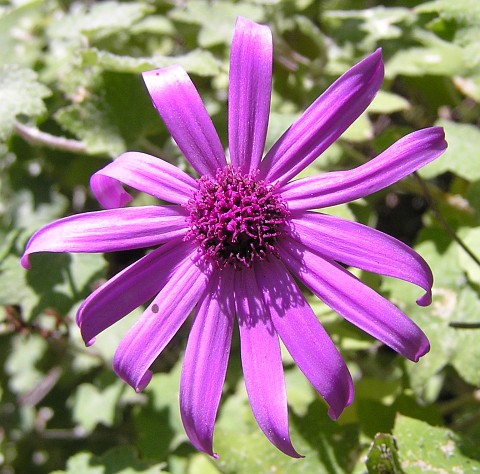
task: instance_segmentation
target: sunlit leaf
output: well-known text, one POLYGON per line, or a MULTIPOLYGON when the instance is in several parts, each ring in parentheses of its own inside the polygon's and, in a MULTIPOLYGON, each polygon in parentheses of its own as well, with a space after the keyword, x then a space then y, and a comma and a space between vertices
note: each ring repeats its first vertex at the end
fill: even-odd
POLYGON ((12 133, 15 121, 20 114, 31 118, 35 118, 45 113, 45 107, 43 99, 51 94, 49 89, 44 85, 37 81, 37 75, 34 71, 16 66, 11 66, 5 65, 0 67, 0 140, 5 140, 12 133))
POLYGON ((480 471, 480 460, 473 444, 446 428, 434 427, 414 419, 398 416, 393 433, 398 445, 398 456, 402 469, 409 474, 419 474, 428 472, 451 473, 459 472, 472 473, 480 471))

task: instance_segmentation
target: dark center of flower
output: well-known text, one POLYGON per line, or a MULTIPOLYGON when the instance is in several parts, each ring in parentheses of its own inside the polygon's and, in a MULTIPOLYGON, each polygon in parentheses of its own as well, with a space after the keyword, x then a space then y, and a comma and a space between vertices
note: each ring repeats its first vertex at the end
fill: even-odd
POLYGON ((285 222, 288 216, 288 210, 286 204, 279 195, 274 194, 275 187, 257 178, 251 174, 246 175, 230 167, 216 172, 215 180, 204 176, 198 180, 200 187, 186 207, 190 214, 189 219, 190 229, 187 234, 186 239, 195 238, 199 245, 200 250, 206 258, 215 261, 220 268, 232 266, 236 269, 250 267, 255 260, 264 260, 271 254, 276 255, 276 242, 285 235, 285 222))

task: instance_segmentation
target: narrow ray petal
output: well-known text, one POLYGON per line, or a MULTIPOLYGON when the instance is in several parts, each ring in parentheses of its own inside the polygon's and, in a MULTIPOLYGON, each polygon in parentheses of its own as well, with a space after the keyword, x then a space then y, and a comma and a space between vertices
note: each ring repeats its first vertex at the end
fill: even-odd
POLYGON ((191 261, 192 257, 196 252, 195 246, 190 242, 184 242, 180 239, 175 239, 148 254, 116 275, 96 290, 82 303, 77 314, 77 323, 80 328, 83 339, 87 345, 91 345, 98 334, 156 295, 165 285, 177 268, 191 261))
POLYGON ((129 203, 133 197, 122 188, 123 184, 171 203, 182 204, 188 201, 196 190, 197 186, 195 179, 185 173, 175 166, 159 158, 139 152, 126 152, 105 167, 94 174, 90 181, 92 192, 103 207, 108 208, 121 207, 129 203))
POLYGON ((246 388, 253 413, 258 424, 268 439, 282 452, 293 457, 300 457, 291 444, 288 427, 288 411, 284 376, 278 337, 267 309, 264 304, 256 282, 254 269, 244 269, 235 273, 235 301, 240 333, 242 364, 246 388))
POLYGON ((257 170, 264 151, 269 116, 272 79, 272 57, 273 49, 271 32, 269 28, 239 17, 237 21, 231 49, 228 109, 228 123, 230 158, 233 166, 242 170, 247 173, 257 170))
POLYGON ((166 284, 123 339, 115 352, 113 366, 116 373, 137 391, 142 391, 150 381, 151 375, 149 368, 178 330, 195 306, 204 292, 208 283, 210 275, 210 268, 195 263, 188 259, 179 265, 166 284))
POLYGON ((313 253, 304 246, 297 242, 284 241, 279 249, 282 259, 290 269, 306 286, 324 302, 347 320, 409 359, 416 361, 429 350, 429 342, 425 335, 418 326, 395 306, 337 264, 313 253))
POLYGON ((431 290, 433 282, 433 275, 428 265, 420 255, 403 243, 387 234, 358 223, 349 221, 328 215, 308 211, 295 213, 291 221, 293 228, 292 236, 301 242, 308 248, 330 259, 371 272, 401 279, 417 285, 427 292, 416 302, 422 306, 431 304, 431 290))
POLYGON ((371 102, 380 88, 384 73, 381 51, 378 50, 346 72, 325 91, 284 134, 266 155, 260 166, 261 176, 271 182, 286 183, 314 160, 334 142, 363 112, 371 102))
POLYGON ((186 230, 186 212, 181 206, 145 206, 147 207, 113 209, 74 215, 55 221, 39 230, 29 241, 21 261, 25 268, 29 268, 28 259, 29 255, 36 252, 108 252, 142 248, 160 244, 184 235, 186 230))
POLYGON ((178 65, 146 72, 142 74, 145 83, 154 105, 178 146, 192 166, 201 175, 214 176, 217 169, 226 167, 226 161, 223 149, 217 133, 197 91, 186 72, 178 65))
POLYGON ((282 263, 277 258, 271 258, 269 262, 264 262, 256 267, 256 276, 265 304, 269 309, 275 329, 298 366, 330 407, 329 414, 331 418, 335 419, 339 417, 345 407, 351 404, 354 394, 353 383, 346 364, 330 338, 316 317, 299 288, 282 263))
POLYGON ((440 127, 431 127, 410 134, 399 140, 377 157, 362 165, 352 170, 327 173, 302 179, 289 183, 279 190, 283 198, 287 200, 290 210, 316 209, 335 205, 351 201, 378 191, 396 182, 417 170, 440 156, 446 150, 447 144, 444 137, 444 130, 440 127))
POLYGON ((214 425, 225 378, 230 350, 235 310, 233 296, 234 271, 230 269, 225 269, 214 274, 199 304, 188 340, 182 370, 180 385, 180 407, 183 424, 186 432, 193 445, 198 449, 216 457, 213 451, 213 437, 214 425))

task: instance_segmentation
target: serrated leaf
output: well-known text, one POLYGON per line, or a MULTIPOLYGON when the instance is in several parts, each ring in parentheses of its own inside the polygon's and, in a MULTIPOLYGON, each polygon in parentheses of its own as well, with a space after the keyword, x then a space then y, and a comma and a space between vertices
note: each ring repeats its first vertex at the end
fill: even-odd
POLYGON ((397 38, 401 36, 403 30, 396 24, 400 23, 411 16, 411 11, 405 8, 389 8, 382 6, 371 8, 354 10, 326 11, 324 14, 325 19, 330 22, 333 28, 338 27, 339 22, 346 22, 350 20, 357 20, 361 22, 358 28, 362 31, 367 34, 366 47, 374 47, 379 40, 397 38))
POLYGON ((0 69, 0 140, 6 140, 13 130, 15 121, 20 114, 32 117, 37 117, 43 114, 46 109, 42 99, 50 95, 50 90, 44 85, 37 81, 37 74, 30 69, 21 68, 17 66, 3 65, 0 69))
POLYGON ((457 123, 441 120, 435 124, 444 127, 448 148, 442 156, 418 171, 422 177, 429 178, 436 176, 445 172, 450 171, 463 178, 469 181, 475 181, 480 179, 480 130, 475 126, 468 124, 457 123))
POLYGON ((164 464, 151 463, 139 459, 137 451, 134 447, 127 446, 123 446, 112 449, 102 456, 96 456, 92 453, 88 452, 83 452, 76 454, 68 459, 66 470, 62 471, 55 471, 51 474, 168 474, 163 470, 164 464))
POLYGON ((263 16, 263 8, 257 5, 244 3, 232 3, 224 1, 220 1, 213 3, 208 3, 201 0, 190 0, 177 9, 172 11, 170 16, 175 20, 198 25, 201 27, 198 39, 198 44, 203 47, 208 48, 221 43, 230 44, 233 34, 233 27, 238 16, 242 16, 248 18, 253 21, 260 21, 263 16))
POLYGON ((111 114, 105 103, 100 100, 95 99, 86 101, 80 105, 70 105, 58 110, 55 115, 55 119, 63 128, 82 140, 85 144, 90 154, 106 154, 112 157, 118 156, 126 150, 126 145, 117 126, 113 122, 111 118, 111 114))
POLYGON ((93 36, 100 38, 119 31, 128 29, 151 11, 151 7, 147 3, 133 2, 124 3, 115 1, 107 1, 92 4, 76 3, 72 4, 71 11, 63 16, 59 16, 49 29, 49 35, 54 38, 70 38, 77 37, 81 35, 93 36))
POLYGON ((182 66, 187 72, 197 74, 201 76, 213 76, 219 72, 219 65, 211 53, 207 51, 195 50, 184 55, 180 56, 163 56, 141 57, 122 56, 106 51, 99 50, 96 48, 91 48, 82 52, 82 57, 84 65, 88 67, 95 65, 100 67, 105 70, 117 72, 140 73, 148 70, 176 65, 182 66))
POLYGON ((478 453, 473 444, 448 429, 431 426, 424 422, 398 415, 393 433, 397 441, 399 458, 402 469, 409 474, 436 473, 440 474, 461 473, 471 473, 480 472, 480 465, 478 453))

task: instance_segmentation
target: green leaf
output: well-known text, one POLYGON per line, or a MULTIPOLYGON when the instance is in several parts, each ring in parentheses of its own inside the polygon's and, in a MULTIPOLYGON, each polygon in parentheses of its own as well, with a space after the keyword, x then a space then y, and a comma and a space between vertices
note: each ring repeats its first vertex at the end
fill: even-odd
MULTIPOLYGON (((480 285, 480 268, 477 262, 474 261, 464 250, 459 247, 458 249, 459 255, 459 262, 461 267, 466 273, 470 281, 480 285)), ((459 235, 465 244, 475 255, 480 257, 480 227, 464 229, 459 235)))
POLYGON ((114 383, 102 390, 91 384, 86 383, 79 385, 75 393, 73 401, 73 420, 83 428, 86 433, 91 433, 97 425, 100 423, 106 426, 112 426, 115 418, 116 405, 125 386, 122 381, 118 380, 114 383))
POLYGON ((403 473, 398 460, 398 450, 395 438, 389 434, 380 433, 375 436, 373 443, 371 445, 367 455, 366 466, 369 474, 399 474, 403 473))
MULTIPOLYGON (((182 359, 180 359, 169 373, 158 373, 154 375, 145 392, 148 397, 148 405, 139 409, 135 416, 138 445, 146 457, 153 459, 166 459, 169 450, 186 440, 186 437, 180 415, 178 394, 179 388, 182 359)), ((161 357, 166 358, 166 353, 164 352, 161 357)))
POLYGON ((475 181, 480 179, 480 152, 480 130, 475 126, 468 124, 456 123, 444 120, 439 120, 436 125, 444 127, 448 147, 445 153, 441 157, 419 170, 422 177, 429 178, 436 176, 445 172, 450 171, 463 178, 469 181, 475 181))
POLYGON ((55 120, 65 129, 82 140, 87 145, 87 151, 91 154, 106 154, 112 157, 118 156, 126 150, 126 145, 118 127, 111 120, 112 114, 107 104, 96 96, 90 100, 86 101, 80 105, 70 105, 58 110, 55 116, 55 120))
POLYGON ((424 422, 398 415, 393 433, 397 441, 399 458, 401 466, 408 474, 438 473, 440 474, 480 472, 479 453, 475 446, 466 439, 445 428, 431 426, 424 422))
POLYGON ((112 449, 102 456, 97 456, 92 453, 87 452, 83 452, 76 454, 67 460, 67 469, 63 471, 55 471, 51 474, 163 474, 168 474, 163 470, 164 464, 155 464, 139 460, 135 447, 125 446, 112 449))
POLYGON ((186 474, 221 474, 221 473, 210 459, 210 458, 206 456, 202 453, 199 453, 192 456, 188 465, 188 470, 186 474))
POLYGON ((305 458, 300 461, 286 456, 271 445, 254 420, 242 382, 237 393, 229 397, 222 406, 215 431, 214 447, 220 458, 216 461, 222 473, 231 474, 248 474, 256 472, 275 472, 279 474, 320 473, 326 472, 343 473, 350 472, 352 464, 356 462, 358 446, 358 434, 355 425, 342 426, 328 417, 325 404, 317 398, 311 403, 303 416, 298 416, 294 413, 291 414, 291 434, 293 445, 305 458))
POLYGON ((82 52, 83 63, 86 67, 95 66, 99 66, 104 70, 117 72, 138 73, 153 69, 167 67, 173 65, 181 65, 187 72, 197 74, 201 76, 215 76, 219 71, 219 65, 212 54, 207 51, 195 50, 181 56, 162 56, 140 57, 122 56, 106 51, 99 50, 96 48, 91 48, 82 52))
POLYGON ((223 43, 229 44, 233 36, 235 21, 238 16, 242 16, 248 18, 253 21, 260 21, 263 17, 263 8, 257 5, 244 3, 233 3, 225 1, 218 1, 213 4, 205 2, 202 0, 191 0, 171 12, 171 18, 175 20, 191 24, 199 25, 201 29, 198 38, 198 45, 207 48, 223 43))
POLYGON ((38 27, 42 24, 43 20, 42 15, 45 1, 41 0, 32 0, 25 2, 9 2, 13 5, 0 12, 0 64, 7 64, 25 66, 32 66, 41 54, 44 43, 42 36, 38 34, 38 27))
POLYGON ((361 142, 370 140, 374 137, 373 129, 372 125, 368 117, 368 113, 364 113, 342 134, 341 138, 351 142, 361 142))
POLYGON ((479 323, 480 302, 475 291, 467 286, 459 291, 451 288, 443 288, 435 287, 434 292, 434 302, 430 308, 420 309, 409 307, 406 311, 425 332, 430 341, 431 349, 417 364, 407 364, 407 368, 413 389, 421 396, 425 395, 432 380, 438 373, 448 365, 453 366, 464 380, 473 385, 480 385, 480 349, 477 331, 451 327, 449 323, 479 323))
POLYGON ((53 38, 73 38, 82 35, 93 36, 98 39, 119 31, 126 30, 131 27, 151 11, 151 7, 145 3, 135 2, 130 2, 126 3, 114 1, 107 1, 90 4, 77 3, 72 5, 71 11, 67 14, 63 16, 58 16, 52 24, 49 30, 49 35, 53 38))
POLYGON ((458 89, 465 95, 473 99, 478 102, 480 102, 480 75, 471 75, 473 76, 459 77, 455 77, 454 82, 458 89))
POLYGON ((434 0, 436 1, 426 2, 416 7, 414 11, 421 13, 429 13, 434 12, 439 14, 444 18, 451 20, 453 19, 457 21, 461 24, 480 24, 480 3, 476 0, 458 0, 454 2, 447 0, 434 0))
POLYGON ((21 314, 27 321, 43 313, 48 308, 63 316, 67 314, 74 304, 91 291, 90 285, 97 278, 102 275, 105 267, 105 261, 102 255, 96 254, 81 254, 45 253, 35 254, 30 257, 31 269, 27 271, 20 266, 20 255, 23 250, 22 242, 19 238, 14 248, 10 250, 7 257, 0 264, 0 304, 17 305, 21 308, 21 314))
POLYGON ((26 337, 22 336, 18 336, 13 339, 10 354, 5 364, 5 370, 10 376, 9 388, 17 395, 25 394, 39 384, 45 375, 38 369, 38 364, 48 348, 48 343, 44 338, 38 335, 33 334, 26 337))
POLYGON ((380 90, 373 101, 368 107, 367 111, 373 113, 385 114, 389 114, 406 110, 410 108, 409 102, 404 98, 396 94, 386 91, 380 90))
POLYGON ((468 69, 465 64, 463 58, 463 51, 461 47, 447 42, 443 42, 434 46, 420 47, 414 47, 400 50, 390 59, 386 62, 385 69, 385 78, 392 79, 400 75, 411 76, 438 75, 452 77, 468 73, 468 69))
POLYGON ((34 71, 16 66, 5 65, 0 67, 0 140, 6 140, 13 130, 15 121, 20 114, 30 117, 37 117, 45 113, 45 106, 42 99, 50 95, 49 89, 44 85, 37 81, 37 75, 34 71))
POLYGON ((456 245, 451 243, 449 236, 437 228, 422 232, 424 241, 415 248, 429 263, 434 274, 433 303, 428 307, 420 307, 413 302, 419 295, 414 286, 394 279, 384 279, 382 290, 387 292, 389 299, 396 304, 420 326, 430 340, 431 350, 415 364, 406 362, 406 370, 410 377, 411 387, 419 397, 431 401, 435 400, 438 383, 437 377, 449 365, 453 366, 464 380, 473 385, 480 385, 480 347, 476 341, 478 337, 475 330, 459 329, 450 326, 450 322, 471 323, 479 322, 480 304, 477 293, 466 284, 464 271, 459 264, 459 250, 456 245))

